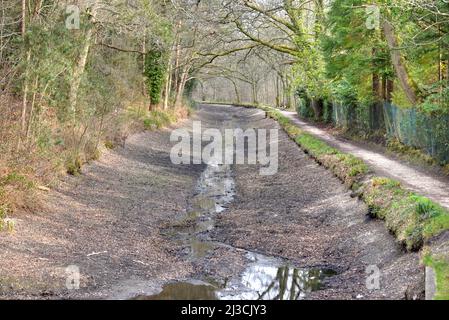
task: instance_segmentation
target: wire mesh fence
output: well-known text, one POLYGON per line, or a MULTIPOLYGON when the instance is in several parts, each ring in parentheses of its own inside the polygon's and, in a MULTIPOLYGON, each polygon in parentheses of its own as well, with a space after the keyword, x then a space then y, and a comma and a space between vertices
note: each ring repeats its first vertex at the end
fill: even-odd
POLYGON ((449 163, 449 114, 430 115, 420 112, 415 108, 401 108, 389 103, 385 103, 378 110, 376 106, 372 107, 356 107, 333 102, 332 122, 335 126, 348 128, 373 131, 378 130, 385 130, 388 139, 395 139, 408 146, 414 147, 422 150, 434 158, 443 165, 449 163))
POLYGON ((404 144, 421 149, 443 164, 449 163, 449 114, 432 115, 424 114, 413 108, 406 109, 400 108, 387 102, 384 106, 384 113, 387 133, 388 137, 397 139, 404 144))
MULTIPOLYGON (((445 165, 449 163, 449 114, 428 114, 421 112, 415 108, 400 108, 390 103, 368 106, 358 106, 334 101, 332 102, 326 101, 324 105, 323 115, 321 121, 330 122, 337 127, 341 127, 362 132, 373 132, 378 131, 385 132, 387 139, 396 139, 405 145, 420 149, 437 160, 440 164, 445 165)), ((308 99, 300 97, 297 101, 297 111, 300 117, 309 119, 313 119, 315 115, 308 99)))

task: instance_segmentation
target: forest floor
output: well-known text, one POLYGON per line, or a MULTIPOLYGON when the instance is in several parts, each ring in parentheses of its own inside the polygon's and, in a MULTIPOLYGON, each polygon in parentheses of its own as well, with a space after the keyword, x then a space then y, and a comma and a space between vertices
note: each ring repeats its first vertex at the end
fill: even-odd
MULTIPOLYGON (((170 129, 138 134, 128 139, 124 148, 109 151, 97 161, 87 166, 80 177, 67 177, 58 189, 42 194, 44 208, 38 212, 17 214, 15 231, 11 234, 0 233, 0 298, 33 298, 52 299, 69 298, 110 299, 198 298, 202 299, 225 298, 381 299, 402 299, 406 297, 422 297, 424 273, 417 253, 407 253, 400 247, 381 221, 368 218, 366 205, 355 198, 335 176, 307 156, 283 130, 279 130, 279 172, 272 176, 260 176, 258 165, 209 166, 203 165, 174 165, 170 159, 171 144, 170 129), (80 271, 80 289, 74 290, 67 289, 68 275, 66 267, 76 265, 80 271), (376 268, 380 271, 380 287, 376 290, 368 289, 365 282, 376 268)), ((204 128, 280 128, 260 110, 221 106, 201 105, 193 118, 176 125, 191 131, 194 119, 201 121, 204 128)))
POLYGON ((425 196, 449 210, 449 178, 434 168, 408 163, 402 159, 386 153, 384 149, 359 141, 355 141, 349 140, 343 137, 335 136, 324 129, 299 119, 296 112, 286 111, 281 112, 289 118, 299 127, 304 131, 324 141, 331 146, 343 152, 351 154, 365 161, 377 176, 389 177, 402 183, 408 189, 418 194, 425 196))

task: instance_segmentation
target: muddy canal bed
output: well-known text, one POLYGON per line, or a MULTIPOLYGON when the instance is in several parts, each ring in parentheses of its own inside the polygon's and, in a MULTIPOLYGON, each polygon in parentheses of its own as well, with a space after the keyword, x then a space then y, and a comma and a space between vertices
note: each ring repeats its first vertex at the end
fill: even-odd
MULTIPOLYGON (((422 296, 422 268, 417 254, 404 252, 385 228, 383 222, 369 219, 365 205, 356 199, 351 198, 350 193, 339 180, 305 154, 280 130, 279 139, 279 172, 272 176, 262 177, 257 166, 249 165, 206 167, 200 178, 187 215, 171 228, 170 241, 175 241, 183 247, 178 253, 181 258, 192 263, 194 271, 190 277, 167 283, 155 295, 145 295, 147 299, 383 299, 402 299, 422 296), (380 270, 380 289, 372 290, 367 287, 368 271, 373 268, 380 270)), ((199 114, 214 127, 221 129, 227 125, 243 128, 279 128, 277 124, 255 111, 206 105, 199 114), (232 124, 228 121, 232 112, 232 124), (212 123, 211 119, 222 119, 212 123)))
POLYGON ((195 194, 190 202, 189 209, 186 216, 181 219, 166 235, 184 247, 183 252, 184 258, 197 264, 206 263, 209 256, 218 248, 223 248, 231 251, 235 251, 244 256, 245 267, 241 273, 225 279, 212 279, 203 275, 197 279, 181 282, 173 282, 165 285, 160 293, 148 296, 140 296, 136 299, 149 300, 290 300, 298 300, 306 298, 308 293, 324 289, 326 279, 336 275, 336 271, 329 268, 313 268, 303 269, 295 267, 289 262, 279 258, 271 257, 231 246, 224 243, 215 241, 209 235, 214 232, 217 217, 226 213, 236 196, 236 190, 232 166, 228 165, 208 164, 199 179, 195 189, 195 194))
MULTIPOLYGON (((424 273, 417 253, 407 253, 399 246, 382 221, 369 219, 367 207, 355 198, 337 178, 304 153, 283 131, 279 130, 279 171, 271 176, 261 176, 259 165, 175 165, 170 157, 173 144, 170 140, 171 129, 134 135, 128 139, 124 148, 109 151, 98 161, 86 166, 81 177, 69 177, 58 189, 42 195, 45 205, 42 212, 21 215, 13 235, 0 235, 0 298, 39 299, 317 299, 398 299, 422 297, 424 273), (67 290, 66 267, 75 265, 80 269, 80 290, 67 290), (374 267, 380 271, 380 286, 378 290, 367 289, 367 270, 374 267)), ((192 118, 176 126, 192 132, 193 121, 201 121, 203 128, 228 129, 280 129, 279 125, 259 110, 223 106, 201 105, 192 118)))

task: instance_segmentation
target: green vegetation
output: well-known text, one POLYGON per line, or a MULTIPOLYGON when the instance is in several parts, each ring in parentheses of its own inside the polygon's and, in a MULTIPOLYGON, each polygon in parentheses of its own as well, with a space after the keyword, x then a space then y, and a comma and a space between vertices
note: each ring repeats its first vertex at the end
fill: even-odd
POLYGON ((83 165, 99 158, 102 145, 110 149, 123 144, 129 135, 141 130, 161 128, 187 115, 185 104, 195 85, 189 82, 196 71, 194 63, 202 64, 201 59, 193 59, 192 38, 189 33, 192 20, 186 11, 191 7, 150 0, 135 0, 132 6, 121 0, 108 1, 100 5, 98 0, 78 3, 79 17, 76 13, 68 18, 70 1, 24 1, 6 1, 0 13, 0 142, 0 207, 8 209, 8 215, 18 208, 34 207, 38 201, 33 195, 33 187, 53 185, 64 174, 79 175, 83 165))
POLYGON ((332 123, 364 137, 385 137, 392 149, 404 152, 418 161, 445 165, 449 163, 448 118, 449 106, 448 91, 449 69, 448 41, 449 31, 447 23, 442 23, 443 17, 448 13, 448 8, 444 1, 368 1, 362 0, 352 1, 349 6, 347 0, 337 0, 330 3, 324 20, 320 22, 326 31, 318 35, 319 45, 315 44, 315 51, 322 56, 324 60, 322 76, 324 85, 318 92, 308 88, 317 80, 306 78, 301 78, 302 98, 309 102, 301 106, 300 115, 325 122, 330 122, 325 116, 326 110, 318 110, 312 105, 313 99, 321 101, 320 105, 332 104, 333 113, 332 123), (429 10, 435 14, 428 15, 429 10))
POLYGON ((13 171, 0 178, 0 231, 14 232, 15 222, 7 217, 9 216, 17 206, 21 205, 21 201, 26 198, 31 199, 33 198, 34 190, 36 187, 36 183, 27 176, 16 171, 13 171))
POLYGON ((449 257, 446 255, 440 255, 434 256, 428 252, 424 257, 423 261, 425 265, 431 267, 434 271, 436 275, 436 291, 435 300, 449 300, 449 276, 448 278, 449 270, 449 257))
POLYGON ((16 185, 24 189, 32 189, 35 185, 34 181, 33 181, 29 179, 25 176, 16 172, 11 172, 0 180, 0 186, 11 185, 16 185))
POLYGON ((277 110, 267 106, 255 106, 244 104, 239 105, 246 107, 256 107, 266 111, 269 116, 277 121, 286 132, 305 152, 309 154, 319 163, 330 170, 351 189, 355 191, 368 206, 371 216, 385 221, 387 227, 406 248, 411 251, 416 251, 421 249, 426 241, 443 232, 449 230, 449 212, 437 204, 426 198, 404 189, 399 182, 386 178, 368 176, 369 168, 363 161, 351 155, 343 153, 331 147, 321 140, 303 132, 277 110))
POLYGON ((6 205, 4 204, 2 205, 0 205, 0 231, 4 230, 6 224, 4 219, 6 218, 8 211, 8 209, 6 205))
POLYGON ((417 250, 421 249, 425 241, 449 229, 449 212, 430 200, 403 189, 399 182, 385 178, 373 178, 366 186, 363 192, 362 197, 369 207, 371 216, 385 220, 387 227, 396 235, 397 239, 405 245, 408 250, 417 250))
POLYGON ((115 148, 115 146, 113 142, 109 141, 105 141, 104 145, 106 146, 104 147, 111 150, 115 148))
POLYGON ((166 65, 167 64, 165 55, 162 51, 157 49, 153 49, 146 55, 145 66, 145 75, 147 80, 149 95, 151 101, 151 105, 157 105, 160 103, 162 91, 166 75, 165 74, 167 68, 166 65))
POLYGON ((159 129, 167 126, 177 121, 177 116, 175 112, 173 111, 166 112, 160 111, 151 111, 145 119, 143 120, 145 128, 149 130, 159 129))
POLYGON ((388 140, 387 146, 387 150, 393 152, 394 154, 398 154, 407 160, 414 162, 414 163, 432 165, 437 165, 437 161, 428 154, 419 149, 405 145, 395 138, 388 140))
MULTIPOLYGON (((228 84, 228 96, 240 101, 262 102, 271 105, 296 109, 301 117, 332 124, 366 138, 371 138, 383 143, 395 139, 412 149, 417 149, 435 159, 436 163, 444 166, 449 164, 449 28, 447 21, 449 10, 446 0, 424 0, 420 1, 404 0, 375 1, 361 0, 335 0, 331 1, 314 0, 310 1, 240 1, 223 9, 230 25, 235 22, 242 41, 229 40, 235 47, 217 51, 217 56, 210 54, 213 59, 240 50, 246 65, 252 60, 256 67, 246 71, 244 64, 238 64, 231 70, 219 63, 215 66, 227 81, 232 75, 235 80, 228 84), (270 97, 268 92, 248 95, 242 99, 243 82, 253 88, 273 87, 277 91, 270 97), (251 59, 251 51, 258 51, 254 47, 265 47, 251 59), (273 75, 266 75, 267 70, 274 70, 273 75), (285 38, 280 39, 278 34, 287 34, 285 38), (250 24, 258 27, 249 28, 250 24)), ((215 82, 212 89, 215 101, 217 96, 215 82)), ((228 30, 223 30, 221 35, 226 38, 228 30)))

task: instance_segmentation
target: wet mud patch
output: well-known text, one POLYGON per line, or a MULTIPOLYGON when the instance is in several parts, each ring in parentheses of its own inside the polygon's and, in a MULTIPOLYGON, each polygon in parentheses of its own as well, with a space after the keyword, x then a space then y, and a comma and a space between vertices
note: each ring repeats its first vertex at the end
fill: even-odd
POLYGON ((184 258, 193 261, 206 257, 218 245, 211 241, 208 235, 215 227, 216 216, 224 212, 233 200, 235 193, 235 186, 230 165, 221 165, 209 164, 205 169, 198 180, 195 189, 195 193, 190 201, 186 215, 163 231, 164 235, 179 244, 182 248, 184 258))
MULTIPOLYGON (((408 290, 418 284, 423 273, 418 254, 404 252, 384 226, 383 222, 371 219, 367 216, 368 208, 361 202, 351 197, 351 194, 332 173, 318 165, 300 149, 284 132, 279 131, 279 172, 272 176, 260 176, 257 167, 245 165, 235 167, 236 200, 226 214, 219 216, 212 237, 228 245, 270 256, 280 257, 305 270, 313 270, 315 266, 331 266, 331 270, 337 270, 338 274, 325 278, 323 287, 306 295, 305 299, 404 299, 408 290), (373 267, 378 268, 380 272, 380 289, 370 289, 366 284, 369 275, 366 271, 373 267)), ((251 119, 246 125, 256 128, 279 128, 277 123, 269 119, 251 119)))

